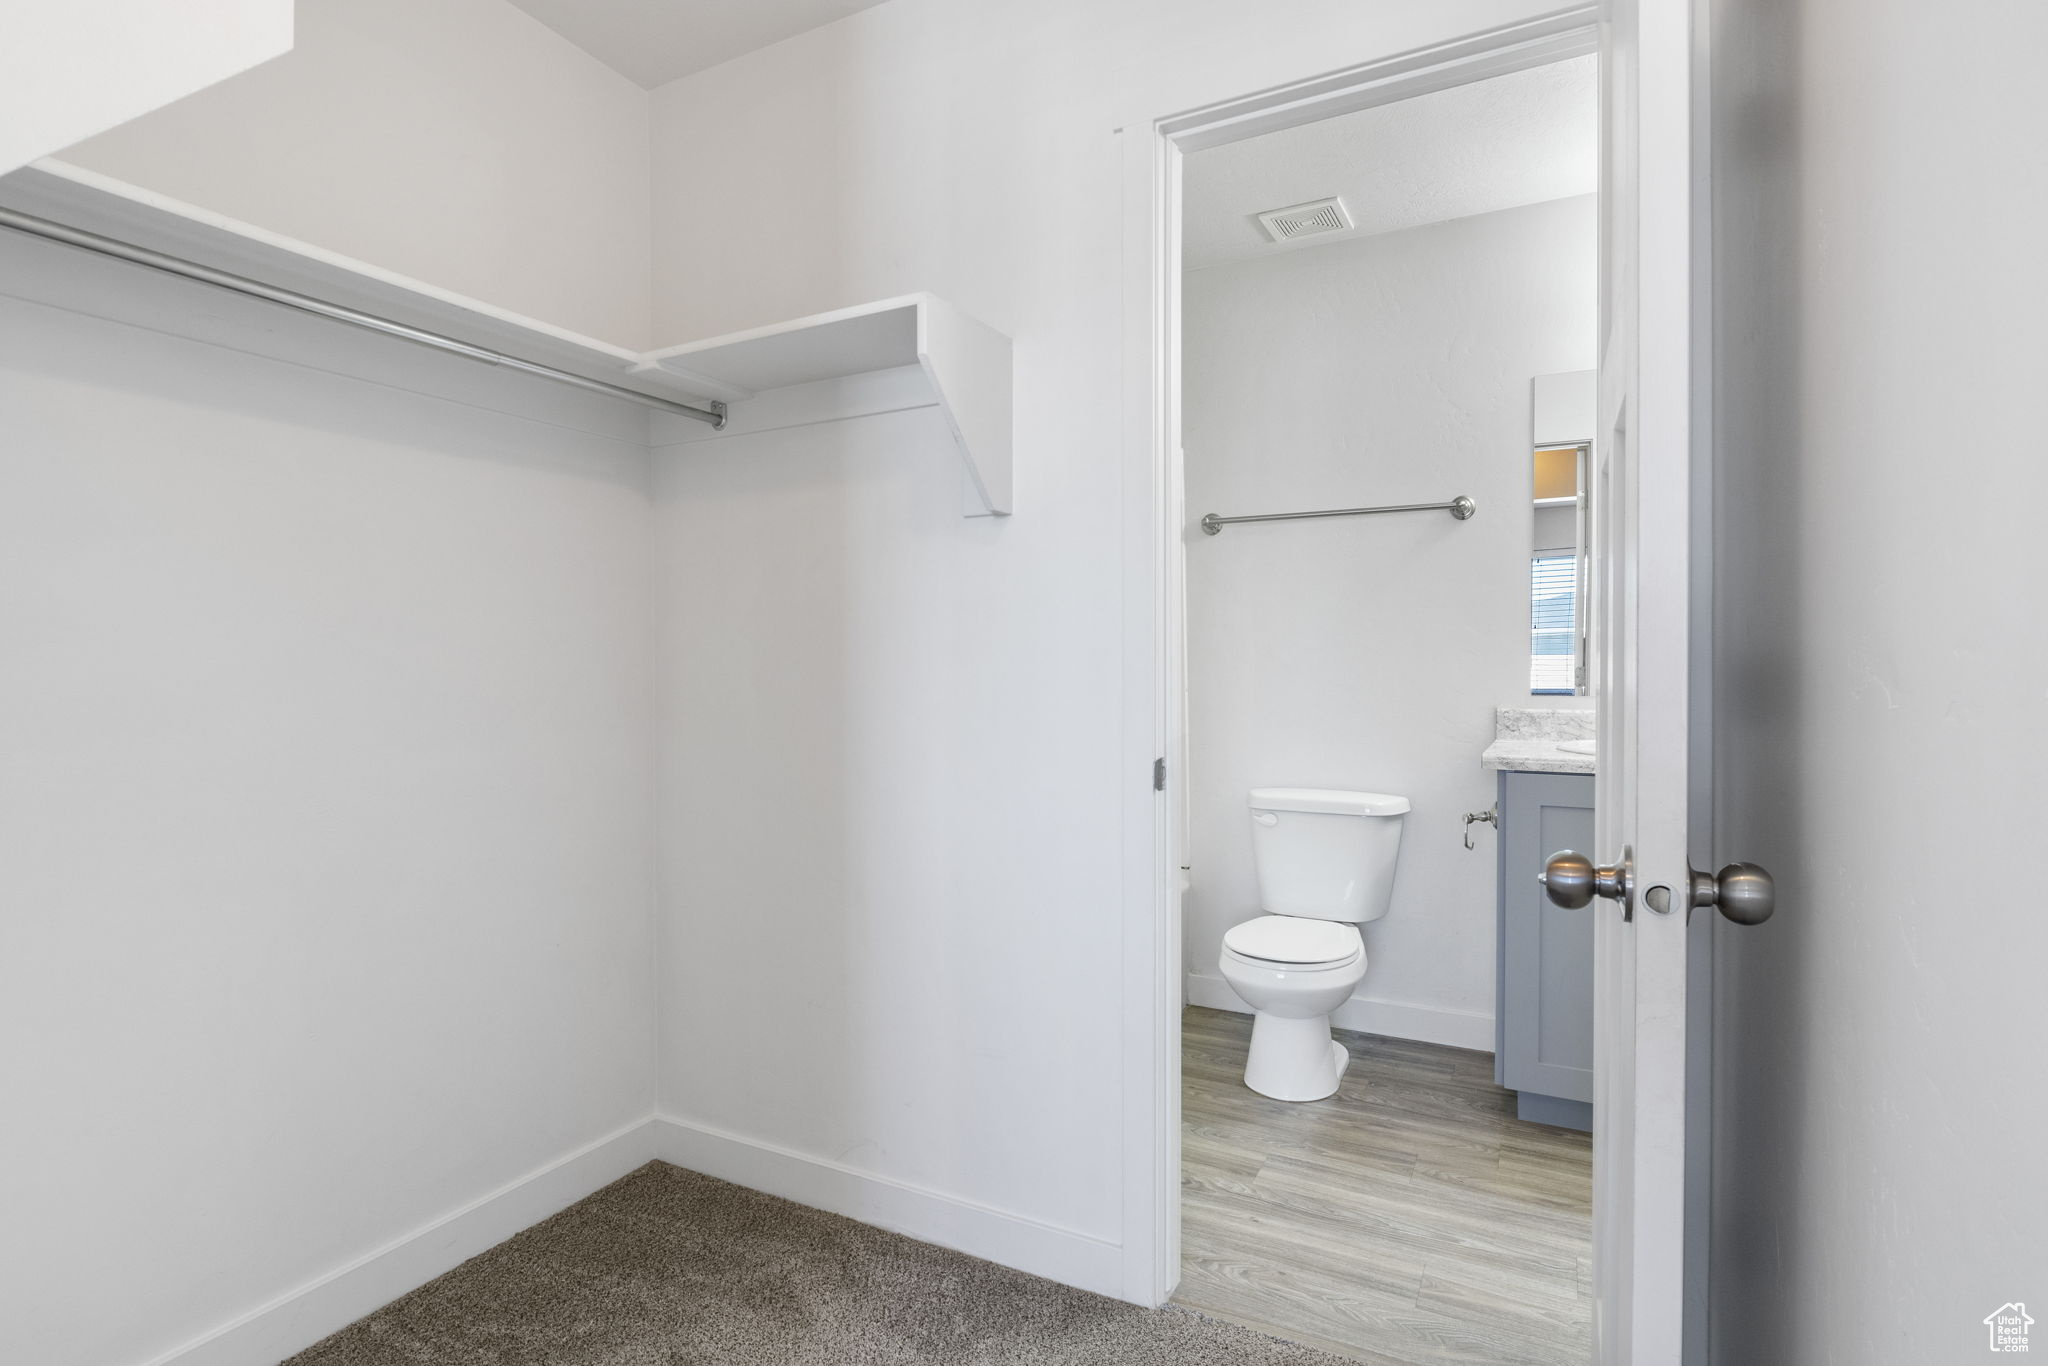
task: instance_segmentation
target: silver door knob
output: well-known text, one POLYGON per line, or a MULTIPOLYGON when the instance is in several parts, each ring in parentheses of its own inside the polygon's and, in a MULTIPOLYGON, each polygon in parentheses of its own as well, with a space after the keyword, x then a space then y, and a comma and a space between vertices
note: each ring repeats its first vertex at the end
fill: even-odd
POLYGON ((1627 902, 1629 889, 1630 858, 1627 850, 1618 864, 1607 866, 1596 865, 1584 855, 1568 850, 1551 855, 1538 879, 1545 886, 1549 901, 1558 906, 1570 909, 1585 907, 1596 896, 1627 902))
POLYGON ((1726 918, 1741 925, 1757 925, 1770 918, 1775 908, 1775 886, 1771 876, 1762 866, 1746 863, 1731 863, 1712 875, 1691 871, 1691 907, 1716 906, 1726 918))

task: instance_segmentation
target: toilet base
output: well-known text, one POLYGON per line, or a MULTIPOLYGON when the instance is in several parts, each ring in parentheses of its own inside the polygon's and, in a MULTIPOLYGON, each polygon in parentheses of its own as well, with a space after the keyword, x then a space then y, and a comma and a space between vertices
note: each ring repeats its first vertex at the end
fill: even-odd
POLYGON ((1329 1017, 1284 1018, 1259 1012, 1255 1017, 1244 1081, 1249 1089, 1271 1098, 1298 1103, 1324 1099, 1334 1094, 1351 1059, 1347 1050, 1331 1036, 1329 1017))

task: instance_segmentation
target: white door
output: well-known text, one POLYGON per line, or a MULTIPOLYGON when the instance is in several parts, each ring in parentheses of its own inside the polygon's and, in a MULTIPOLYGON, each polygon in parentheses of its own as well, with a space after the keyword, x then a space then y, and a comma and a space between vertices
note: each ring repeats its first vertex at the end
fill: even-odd
MULTIPOLYGON (((1606 0, 1602 25, 1603 180, 1600 417, 1594 460, 1593 687, 1599 710, 1595 869, 1552 866, 1552 897, 1596 916, 1596 1016, 1594 1134, 1596 1361, 1602 1366, 1679 1366, 1686 1356, 1687 1238, 1688 919, 1696 897, 1688 850, 1707 786, 1690 728, 1693 682, 1705 677, 1704 601, 1693 589, 1695 546, 1704 554, 1706 507, 1696 505, 1695 462, 1709 455, 1693 421, 1707 394, 1705 288, 1703 81, 1691 0, 1606 0)), ((1739 868, 1728 885, 1737 919, 1768 914, 1768 878, 1739 868)))

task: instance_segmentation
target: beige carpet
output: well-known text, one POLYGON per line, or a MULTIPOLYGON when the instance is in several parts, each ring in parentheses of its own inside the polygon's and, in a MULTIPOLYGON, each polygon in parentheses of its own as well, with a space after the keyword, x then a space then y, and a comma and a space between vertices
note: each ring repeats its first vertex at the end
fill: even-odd
POLYGON ((660 1163, 652 1163, 294 1357, 285 1366, 918 1366, 1342 1366, 1340 1359, 1177 1308, 1146 1311, 660 1163))

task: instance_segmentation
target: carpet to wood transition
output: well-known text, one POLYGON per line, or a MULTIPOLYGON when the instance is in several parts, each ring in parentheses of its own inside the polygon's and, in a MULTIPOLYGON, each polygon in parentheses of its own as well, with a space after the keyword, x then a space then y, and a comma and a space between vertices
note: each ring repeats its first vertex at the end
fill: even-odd
POLYGON ((1178 1308, 1145 1310, 664 1164, 654 1162, 302 1352, 285 1366, 792 1366, 1341 1366, 1337 1358, 1178 1308))

